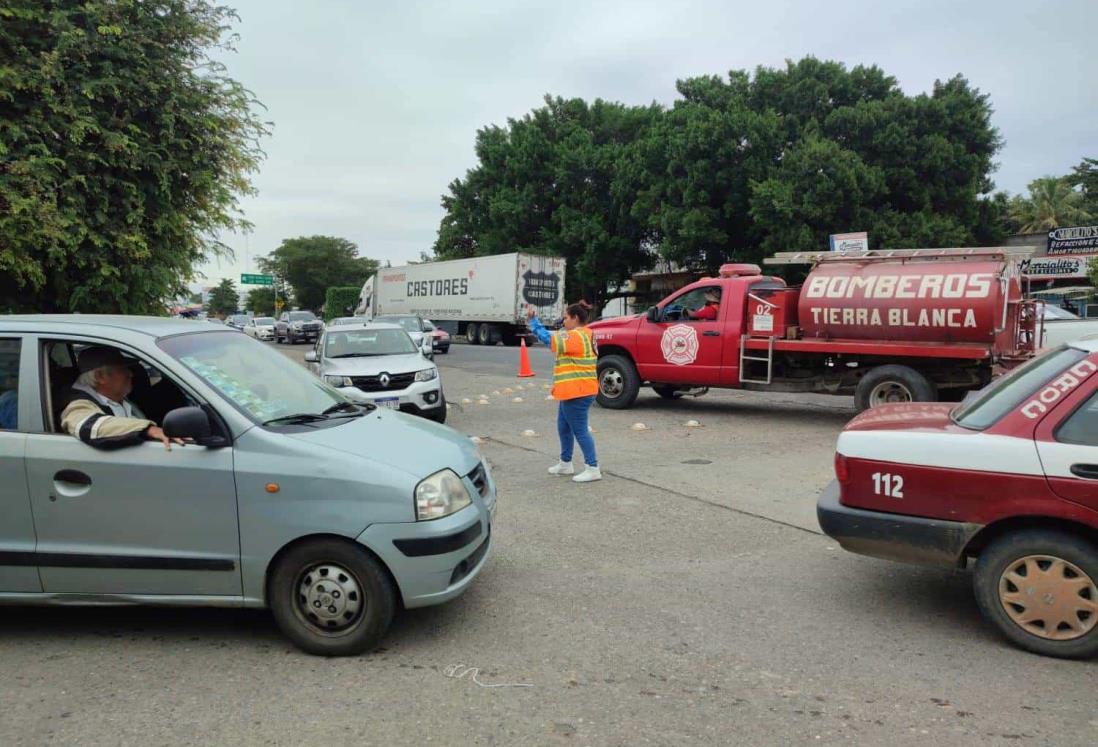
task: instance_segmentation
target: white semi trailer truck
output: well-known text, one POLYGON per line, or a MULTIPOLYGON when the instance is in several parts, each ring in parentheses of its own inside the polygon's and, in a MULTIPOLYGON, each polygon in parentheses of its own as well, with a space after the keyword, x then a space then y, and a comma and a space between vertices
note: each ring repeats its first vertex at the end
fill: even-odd
POLYGON ((371 319, 378 316, 398 314, 412 314, 451 327, 456 334, 465 335, 472 344, 494 345, 500 341, 515 345, 526 332, 525 311, 527 303, 536 306, 542 319, 549 325, 562 317, 564 308, 565 260, 561 258, 518 253, 432 262, 381 269, 363 285, 356 314, 371 319))

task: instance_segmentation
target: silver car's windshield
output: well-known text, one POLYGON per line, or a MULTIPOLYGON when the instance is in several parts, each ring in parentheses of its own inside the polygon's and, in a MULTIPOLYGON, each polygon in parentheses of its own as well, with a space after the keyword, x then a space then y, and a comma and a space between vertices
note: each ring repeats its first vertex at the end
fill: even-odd
POLYGON ((256 326, 272 326, 275 324, 275 320, 270 317, 259 317, 254 320, 256 326))
POLYGON ((304 311, 299 312, 290 312, 289 317, 289 321, 313 321, 317 319, 312 312, 304 311))
POLYGON ((287 357, 246 335, 214 332, 181 335, 160 340, 158 345, 219 392, 249 418, 259 423, 282 417, 304 413, 319 414, 338 404, 346 403, 347 399, 302 367, 291 362, 287 357))
POLYGON ((376 321, 399 324, 406 330, 409 332, 421 332, 419 320, 413 317, 397 317, 391 318, 379 317, 376 321))
POLYGON ((353 329, 345 331, 329 331, 325 337, 324 354, 326 358, 344 358, 409 354, 419 352, 405 331, 398 329, 353 329))

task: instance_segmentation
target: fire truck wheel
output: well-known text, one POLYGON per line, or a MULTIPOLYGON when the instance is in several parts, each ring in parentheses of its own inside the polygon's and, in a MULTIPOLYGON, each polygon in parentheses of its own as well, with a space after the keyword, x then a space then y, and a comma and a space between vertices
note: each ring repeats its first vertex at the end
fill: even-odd
POLYGON ((682 397, 682 392, 679 388, 672 386, 653 386, 653 391, 659 396, 664 399, 678 399, 682 397))
POLYGON ((906 366, 896 365, 884 365, 873 369, 866 373, 859 382, 855 391, 855 404, 859 412, 883 404, 910 402, 923 402, 934 401, 936 397, 935 387, 919 372, 906 366))
POLYGON ((1082 658, 1098 655, 1098 546, 1072 534, 1053 530, 1035 529, 1007 534, 993 541, 979 556, 974 576, 974 592, 981 612, 1009 641, 1022 648, 1041 655, 1064 658, 1082 658))
POLYGON ((634 364, 628 358, 617 355, 608 355, 599 359, 597 370, 599 388, 597 399, 600 406, 609 409, 629 409, 636 399, 640 388, 640 380, 634 364))

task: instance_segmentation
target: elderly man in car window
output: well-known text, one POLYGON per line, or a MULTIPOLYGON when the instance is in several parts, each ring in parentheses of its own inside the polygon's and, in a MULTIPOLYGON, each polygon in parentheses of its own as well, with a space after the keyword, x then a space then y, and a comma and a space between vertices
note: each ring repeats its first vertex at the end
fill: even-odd
POLYGON ((126 398, 131 392, 133 374, 131 368, 135 361, 125 358, 117 349, 97 346, 87 348, 79 354, 77 362, 80 375, 65 397, 65 404, 61 417, 62 429, 89 445, 101 449, 116 449, 150 440, 161 441, 169 451, 172 443, 184 444, 182 439, 169 439, 153 421, 146 419, 137 407, 126 398))

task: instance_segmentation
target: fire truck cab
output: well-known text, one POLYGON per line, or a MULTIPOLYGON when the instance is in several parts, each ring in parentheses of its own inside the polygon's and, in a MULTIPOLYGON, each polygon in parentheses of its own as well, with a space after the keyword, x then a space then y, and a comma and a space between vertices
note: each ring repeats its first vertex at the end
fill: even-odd
POLYGON ((910 563, 963 567, 975 560, 974 589, 980 612, 1014 644, 1046 656, 1081 657, 1098 653, 1098 336, 1055 349, 1017 368, 960 404, 901 404, 878 407, 854 418, 839 436, 835 460, 836 478, 821 495, 816 510, 824 532, 851 552, 910 563))

